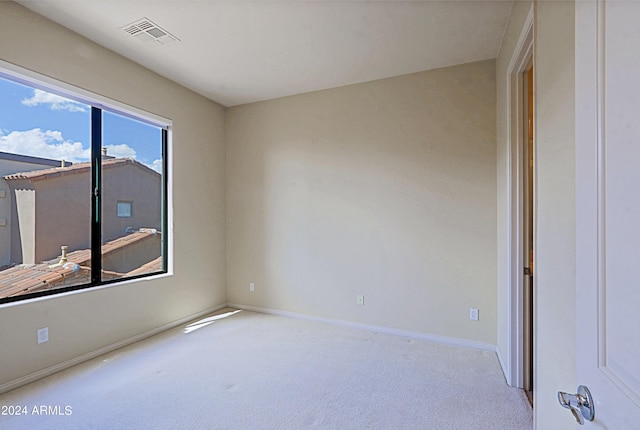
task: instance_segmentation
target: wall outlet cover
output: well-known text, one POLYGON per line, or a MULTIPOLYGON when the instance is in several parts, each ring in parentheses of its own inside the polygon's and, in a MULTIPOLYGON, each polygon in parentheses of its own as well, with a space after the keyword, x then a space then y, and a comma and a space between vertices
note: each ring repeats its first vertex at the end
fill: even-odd
POLYGON ((37 336, 38 344, 40 344, 48 341, 49 339, 48 331, 48 327, 46 327, 37 330, 37 336))

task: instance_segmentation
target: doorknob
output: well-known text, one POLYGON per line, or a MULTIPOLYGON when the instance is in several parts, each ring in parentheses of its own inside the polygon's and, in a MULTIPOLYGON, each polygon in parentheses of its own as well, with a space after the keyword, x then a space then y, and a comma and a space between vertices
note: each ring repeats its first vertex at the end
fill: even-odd
POLYGON ((570 410, 578 423, 583 426, 584 420, 593 421, 595 415, 594 410, 594 406, 591 394, 586 386, 580 385, 577 390, 577 394, 570 394, 559 391, 558 394, 558 400, 562 407, 570 410))

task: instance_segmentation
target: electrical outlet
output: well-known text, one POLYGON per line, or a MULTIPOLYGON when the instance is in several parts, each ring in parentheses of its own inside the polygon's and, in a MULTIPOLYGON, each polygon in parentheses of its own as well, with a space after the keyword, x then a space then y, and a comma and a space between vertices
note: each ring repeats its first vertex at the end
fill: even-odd
POLYGON ((48 331, 48 327, 46 327, 37 330, 37 336, 38 344, 46 343, 49 339, 48 331))
POLYGON ((357 295, 357 304, 360 305, 364 305, 364 296, 362 295, 357 295))
POLYGON ((479 310, 476 308, 470 308, 469 313, 469 319, 474 321, 478 321, 479 319, 479 310))
POLYGON ((249 290, 250 292, 254 292, 255 290, 255 284, 253 283, 249 283, 249 290))

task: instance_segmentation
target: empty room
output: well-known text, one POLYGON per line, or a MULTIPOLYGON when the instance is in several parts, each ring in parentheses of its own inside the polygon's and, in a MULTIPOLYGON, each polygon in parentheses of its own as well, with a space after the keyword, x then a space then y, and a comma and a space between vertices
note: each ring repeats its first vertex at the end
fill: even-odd
POLYGON ((640 205, 631 193, 639 181, 634 102, 640 98, 640 36, 633 31, 640 16, 640 3, 603 1, 50 1, 0 1, 0 429, 503 429, 633 429, 640 418, 639 323, 634 307, 640 296, 630 276, 636 265, 640 205))

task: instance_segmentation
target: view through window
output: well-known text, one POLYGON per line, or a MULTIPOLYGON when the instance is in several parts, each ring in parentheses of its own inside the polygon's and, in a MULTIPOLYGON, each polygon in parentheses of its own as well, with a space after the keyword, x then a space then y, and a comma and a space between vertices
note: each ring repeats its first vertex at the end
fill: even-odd
POLYGON ((102 284, 119 279, 166 272, 166 193, 165 162, 167 130, 144 120, 65 98, 53 93, 0 77, 0 303, 102 284))

